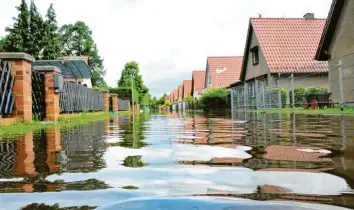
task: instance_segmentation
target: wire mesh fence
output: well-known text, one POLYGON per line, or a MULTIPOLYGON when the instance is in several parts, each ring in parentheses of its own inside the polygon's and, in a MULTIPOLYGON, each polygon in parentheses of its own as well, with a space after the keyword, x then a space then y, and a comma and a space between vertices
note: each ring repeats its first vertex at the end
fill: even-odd
POLYGON ((282 108, 289 107, 309 109, 321 109, 328 108, 337 109, 341 112, 345 107, 354 106, 354 54, 350 54, 336 59, 332 59, 328 62, 322 62, 314 63, 297 68, 292 70, 285 66, 281 69, 287 69, 281 73, 270 74, 261 78, 257 78, 232 88, 232 107, 233 111, 240 111, 256 109, 261 109, 282 108))

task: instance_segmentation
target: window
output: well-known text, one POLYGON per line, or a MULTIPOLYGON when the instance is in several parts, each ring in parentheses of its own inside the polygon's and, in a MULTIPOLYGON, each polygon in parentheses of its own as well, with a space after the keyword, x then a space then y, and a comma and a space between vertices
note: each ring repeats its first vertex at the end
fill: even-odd
POLYGON ((252 63, 253 65, 257 65, 259 62, 259 48, 260 47, 256 46, 252 48, 251 48, 250 52, 252 53, 252 63))

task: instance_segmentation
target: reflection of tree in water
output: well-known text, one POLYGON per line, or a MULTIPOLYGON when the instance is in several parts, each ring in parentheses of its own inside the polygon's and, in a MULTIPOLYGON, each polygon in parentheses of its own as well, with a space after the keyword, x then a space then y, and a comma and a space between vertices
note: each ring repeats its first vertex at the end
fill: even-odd
POLYGON ((145 165, 149 165, 145 163, 141 160, 142 158, 142 156, 127 156, 124 160, 124 161, 123 165, 127 167, 137 168, 147 166, 145 165))
POLYGON ((97 208, 95 207, 86 206, 76 207, 70 207, 60 208, 60 206, 58 204, 50 205, 34 203, 21 208, 20 210, 92 210, 97 208))
POLYGON ((121 130, 125 130, 122 134, 123 142, 118 143, 119 146, 130 148, 138 149, 147 146, 147 142, 146 144, 145 139, 144 133, 146 129, 146 126, 144 126, 144 122, 148 120, 149 120, 150 116, 148 115, 142 115, 135 117, 134 122, 134 124, 132 119, 128 122, 125 124, 121 126, 121 130))
POLYGON ((104 153, 106 149, 103 136, 105 135, 105 125, 103 121, 92 124, 78 126, 72 129, 66 129, 61 131, 61 144, 64 151, 68 159, 67 163, 61 167, 62 171, 79 172, 92 172, 104 168, 106 164, 103 158, 104 153))
POLYGON ((70 182, 66 182, 63 180, 57 180, 52 182, 47 180, 43 177, 39 178, 36 175, 37 179, 31 178, 27 178, 22 182, 0 182, 0 192, 24 192, 24 187, 30 183, 33 187, 33 191, 27 191, 30 192, 51 192, 72 191, 74 190, 77 191, 107 189, 111 187, 104 182, 96 179, 91 179, 80 181, 70 182))

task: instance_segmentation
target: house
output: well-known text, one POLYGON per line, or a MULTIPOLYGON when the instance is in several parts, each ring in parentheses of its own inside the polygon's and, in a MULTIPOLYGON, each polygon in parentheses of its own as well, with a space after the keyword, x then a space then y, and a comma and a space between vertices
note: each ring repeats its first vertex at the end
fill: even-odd
POLYGON ((240 87, 249 93, 250 98, 256 98, 257 105, 260 99, 259 95, 262 90, 268 90, 276 87, 288 89, 288 91, 292 89, 290 79, 293 74, 294 78, 294 88, 301 87, 305 88, 310 87, 314 87, 328 88, 328 63, 324 61, 316 61, 314 58, 326 20, 324 19, 316 19, 312 13, 308 13, 302 18, 251 18, 249 22, 249 26, 240 77, 240 82, 232 84, 234 92, 240 87))
POLYGON ((332 94, 331 98, 336 103, 340 103, 340 92, 339 71, 340 67, 343 80, 343 102, 347 104, 354 104, 354 37, 354 0, 333 0, 324 30, 316 54, 316 60, 321 61, 329 61, 329 71, 330 91, 332 94))
POLYGON ((178 95, 179 91, 178 93, 178 88, 174 90, 174 102, 178 101, 179 99, 179 93, 178 95))
POLYGON ((239 81, 242 64, 243 58, 242 56, 221 56, 217 57, 208 57, 207 60, 206 72, 204 88, 206 89, 211 88, 224 88, 228 87, 233 83, 239 81))
POLYGON ((192 80, 184 80, 183 83, 183 98, 185 98, 189 96, 191 96, 192 88, 192 80))
POLYGON ((184 84, 178 86, 178 100, 182 100, 183 98, 183 85, 184 84))
POLYGON ((174 101, 174 91, 172 91, 169 95, 169 100, 172 104, 174 101))
POLYGON ((65 81, 74 82, 78 84, 81 84, 89 88, 92 88, 92 84, 91 80, 93 76, 90 68, 88 64, 88 56, 68 56, 66 57, 58 58, 58 60, 38 60, 33 63, 33 66, 55 66, 59 68, 60 69, 65 81))
POLYGON ((198 99, 202 93, 204 88, 205 88, 205 79, 206 71, 204 70, 202 71, 193 71, 192 74, 192 90, 191 94, 194 98, 198 99))

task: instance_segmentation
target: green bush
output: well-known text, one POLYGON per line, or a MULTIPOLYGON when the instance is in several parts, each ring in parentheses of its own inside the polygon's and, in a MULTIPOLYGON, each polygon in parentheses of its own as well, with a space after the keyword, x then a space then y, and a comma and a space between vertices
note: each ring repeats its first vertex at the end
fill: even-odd
MULTIPOLYGON (((127 100, 131 101, 131 88, 129 87, 118 87, 116 88, 109 88, 109 92, 111 93, 118 94, 118 98, 123 100, 127 100)), ((137 104, 139 103, 139 94, 135 87, 134 89, 134 103, 137 104)))
POLYGON ((221 89, 213 89, 206 91, 208 92, 203 93, 200 99, 200 104, 203 109, 208 111, 209 110, 217 110, 230 109, 231 105, 230 100, 230 91, 223 89, 219 88, 221 89))
POLYGON ((288 96, 288 91, 284 88, 274 88, 272 89, 274 92, 274 94, 278 94, 279 89, 280 90, 281 96, 281 101, 282 107, 283 109, 286 105, 287 100, 288 96))
POLYGON ((328 93, 328 90, 325 88, 314 87, 312 88, 307 88, 306 91, 306 95, 310 94, 319 93, 328 93))
MULTIPOLYGON (((295 88, 294 90, 295 106, 298 107, 299 107, 306 103, 306 89, 304 88, 295 88)), ((290 103, 290 104, 294 103, 292 101, 292 91, 289 91, 290 103)))

